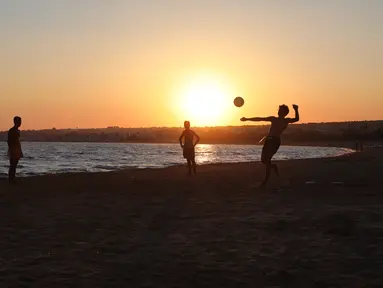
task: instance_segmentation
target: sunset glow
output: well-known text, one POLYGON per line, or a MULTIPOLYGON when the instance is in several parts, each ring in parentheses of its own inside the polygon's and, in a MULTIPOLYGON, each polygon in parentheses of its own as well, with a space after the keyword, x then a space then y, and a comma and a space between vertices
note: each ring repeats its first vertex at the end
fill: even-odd
POLYGON ((321 122, 381 119, 383 102, 383 53, 383 18, 381 14, 383 1, 287 1, 170 1, 63 1, 7 1, 0 1, 0 33, 2 40, 0 51, 0 101, 1 105, 0 130, 9 129, 14 115, 23 116, 23 129, 80 128, 100 128, 110 126, 130 127, 181 126, 185 119, 192 121, 192 126, 207 126, 244 125, 238 119, 243 116, 274 116, 280 104, 299 104, 301 111, 301 122, 321 122), (236 96, 244 97, 245 105, 239 109, 232 104, 236 96))
POLYGON ((206 79, 208 80, 196 80, 191 82, 185 87, 184 87, 178 100, 179 112, 184 118, 190 120, 194 126, 208 126, 219 125, 222 123, 225 114, 229 110, 231 102, 230 97, 224 87, 221 87, 219 83, 206 79))

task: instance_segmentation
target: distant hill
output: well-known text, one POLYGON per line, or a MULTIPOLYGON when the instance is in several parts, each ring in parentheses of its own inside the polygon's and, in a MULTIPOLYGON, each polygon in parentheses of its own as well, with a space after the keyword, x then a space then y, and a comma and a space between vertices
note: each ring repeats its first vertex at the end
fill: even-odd
MULTIPOLYGON (((109 127, 108 128, 92 129, 59 129, 37 130, 28 130, 22 131, 22 141, 59 142, 124 142, 147 143, 177 143, 180 134, 183 128, 179 127, 168 128, 166 127, 142 128, 131 128, 109 127)), ((296 124, 289 126, 283 135, 283 143, 298 143, 317 142, 367 140, 383 140, 383 120, 379 121, 363 121, 347 122, 325 123, 314 123, 296 124)), ((259 125, 255 126, 239 126, 217 127, 200 127, 192 128, 201 136, 201 143, 251 144, 258 143, 259 140, 268 133, 269 125, 259 125)), ((0 133, 0 140, 6 141, 8 132, 4 131, 0 133)))

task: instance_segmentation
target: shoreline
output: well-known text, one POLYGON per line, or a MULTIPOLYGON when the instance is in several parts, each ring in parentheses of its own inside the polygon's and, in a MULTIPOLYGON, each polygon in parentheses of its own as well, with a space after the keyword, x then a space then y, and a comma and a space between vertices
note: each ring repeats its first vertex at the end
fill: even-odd
MULTIPOLYGON (((130 167, 118 169, 110 171, 99 171, 93 172, 87 171, 77 172, 48 173, 36 175, 20 176, 16 177, 19 179, 33 178, 37 177, 52 176, 69 175, 78 174, 82 175, 87 174, 97 174, 114 173, 118 173, 126 171, 153 171, 174 168, 178 168, 183 167, 187 164, 175 164, 170 166, 154 168, 152 167, 144 168, 130 167)), ((347 156, 351 154, 358 153, 358 152, 350 148, 342 147, 331 147, 336 148, 345 149, 344 153, 339 155, 335 155, 326 157, 316 157, 297 159, 273 160, 273 162, 279 163, 283 162, 298 161, 312 160, 329 159, 343 157, 347 156)), ((224 165, 234 165, 241 164, 243 165, 260 163, 260 161, 247 161, 245 162, 223 162, 219 163, 199 164, 197 162, 197 166, 200 167, 210 166, 212 167, 224 165)), ((0 181, 5 179, 7 179, 7 174, 2 174, 0 177, 0 181)), ((309 147, 316 148, 316 146, 300 146, 303 147, 309 147)), ((318 146, 317 146, 317 148, 323 148, 318 146)), ((289 146, 288 144, 283 146, 289 146)))

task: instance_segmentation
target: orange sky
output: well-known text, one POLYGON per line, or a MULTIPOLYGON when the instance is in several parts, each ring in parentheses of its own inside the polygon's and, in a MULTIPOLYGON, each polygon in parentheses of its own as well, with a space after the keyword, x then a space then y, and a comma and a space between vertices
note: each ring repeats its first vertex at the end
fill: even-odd
POLYGON ((276 113, 279 104, 299 104, 303 122, 383 119, 383 93, 383 19, 378 12, 383 10, 383 1, 292 1, 234 1, 194 1, 186 4, 181 1, 80 1, 36 1, 23 3, 7 0, 0 3, 0 34, 2 41, 0 49, 0 130, 11 127, 13 115, 21 115, 24 121, 23 129, 123 126, 123 127, 180 126, 186 118, 196 125, 243 125, 238 119, 243 116, 266 116, 276 113), (239 95, 246 99, 243 108, 233 107, 232 100, 239 95))

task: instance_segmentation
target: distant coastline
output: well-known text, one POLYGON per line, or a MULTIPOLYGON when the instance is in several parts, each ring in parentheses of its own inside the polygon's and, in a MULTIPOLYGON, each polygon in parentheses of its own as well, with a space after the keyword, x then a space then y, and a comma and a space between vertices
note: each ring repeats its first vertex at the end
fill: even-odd
MULTIPOLYGON (((283 145, 300 146, 325 146, 355 148, 355 142, 374 143, 379 143, 383 142, 383 120, 375 121, 338 122, 328 123, 311 123, 291 125, 285 132, 282 138, 283 145)), ((182 127, 125 128, 117 127, 109 127, 105 128, 85 129, 64 129, 22 130, 22 141, 27 142, 80 142, 105 143, 177 143, 182 127)), ((197 127, 193 129, 201 136, 201 143, 206 144, 223 144, 254 145, 258 144, 259 140, 268 133, 269 125, 260 125, 257 126, 197 127)), ((8 132, 4 131, 0 133, 0 141, 6 141, 8 132)))

